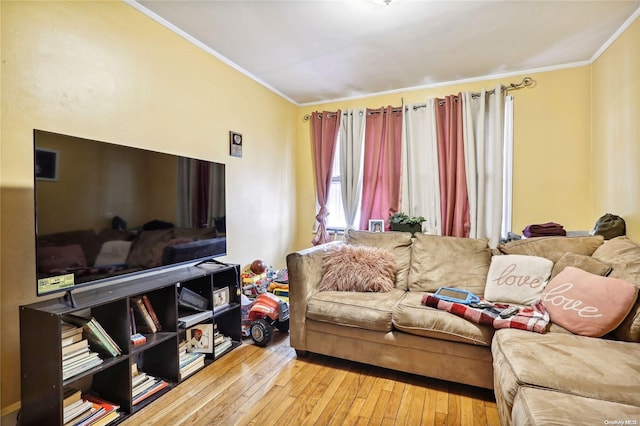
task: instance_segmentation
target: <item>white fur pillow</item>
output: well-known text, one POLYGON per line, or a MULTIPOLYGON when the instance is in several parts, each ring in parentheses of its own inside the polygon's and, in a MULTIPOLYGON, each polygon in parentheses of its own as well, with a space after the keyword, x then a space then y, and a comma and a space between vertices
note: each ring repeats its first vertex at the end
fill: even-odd
POLYGON ((323 255, 323 275, 320 285, 320 291, 384 292, 388 292, 395 287, 396 264, 395 257, 388 251, 381 248, 365 246, 358 246, 345 244, 329 250, 323 255))
POLYGON ((540 297, 549 279, 554 263, 550 260, 542 257, 522 255, 497 255, 492 257, 485 289, 484 298, 489 301, 496 302, 512 303, 522 305, 533 305, 540 297))

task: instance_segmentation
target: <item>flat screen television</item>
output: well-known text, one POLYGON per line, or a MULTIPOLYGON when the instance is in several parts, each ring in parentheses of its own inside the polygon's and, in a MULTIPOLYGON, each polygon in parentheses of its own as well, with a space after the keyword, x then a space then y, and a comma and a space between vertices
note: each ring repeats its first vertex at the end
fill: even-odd
POLYGON ((226 254, 225 164, 38 130, 34 130, 34 181, 37 296, 113 281, 144 273, 212 259, 226 254))

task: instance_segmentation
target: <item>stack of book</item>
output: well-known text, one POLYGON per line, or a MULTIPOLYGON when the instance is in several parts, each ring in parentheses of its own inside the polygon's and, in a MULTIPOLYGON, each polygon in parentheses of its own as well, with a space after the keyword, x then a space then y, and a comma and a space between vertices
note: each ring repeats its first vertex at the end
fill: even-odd
POLYGON ((225 336, 217 330, 217 324, 215 324, 214 341, 214 350, 215 358, 219 357, 225 353, 230 349, 232 345, 232 341, 231 337, 225 336))
POLYGON ((66 380, 74 376, 101 364, 103 361, 99 356, 99 354, 90 350, 89 341, 83 338, 83 328, 71 325, 63 322, 61 335, 62 347, 62 370, 63 380, 66 380))
POLYGON ((64 403, 63 420, 65 426, 104 426, 116 420, 121 414, 118 412, 119 406, 90 394, 82 396, 80 390, 71 389, 65 394, 64 403))
POLYGON ((130 298, 130 307, 133 312, 133 316, 131 319, 131 327, 132 335, 142 332, 143 333, 155 333, 162 330, 162 326, 147 294, 142 296, 134 297, 130 298))
POLYGON ((64 425, 74 425, 84 420, 92 414, 93 404, 89 401, 82 399, 80 390, 70 389, 65 394, 63 402, 63 419, 64 425))
POLYGON ((95 318, 86 318, 71 314, 63 315, 63 321, 78 327, 82 327, 86 337, 92 348, 101 354, 107 356, 115 357, 122 354, 122 350, 95 318))
POLYGON ((205 353, 191 352, 187 351, 187 341, 181 341, 179 348, 179 355, 180 380, 182 380, 194 373, 200 369, 205 366, 205 353))
POLYGON ((153 395, 168 386, 168 382, 138 370, 137 366, 134 362, 131 367, 132 381, 132 404, 135 405, 153 395))

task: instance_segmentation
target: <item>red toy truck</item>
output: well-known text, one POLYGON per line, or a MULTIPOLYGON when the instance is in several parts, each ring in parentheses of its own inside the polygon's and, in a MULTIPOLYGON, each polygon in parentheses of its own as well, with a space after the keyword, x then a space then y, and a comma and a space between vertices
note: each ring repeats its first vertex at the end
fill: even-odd
POLYGON ((271 293, 263 293, 258 296, 251 307, 248 316, 251 322, 250 331, 251 336, 256 345, 261 346, 266 346, 272 339, 274 325, 280 331, 286 333, 289 331, 289 308, 286 302, 271 293))

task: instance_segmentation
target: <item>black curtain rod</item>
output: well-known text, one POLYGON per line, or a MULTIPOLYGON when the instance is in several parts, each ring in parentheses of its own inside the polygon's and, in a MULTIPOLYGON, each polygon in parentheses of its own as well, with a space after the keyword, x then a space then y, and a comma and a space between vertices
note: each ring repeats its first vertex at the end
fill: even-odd
MULTIPOLYGON (((511 83, 506 86, 502 85, 502 91, 506 91, 518 89, 525 87, 531 87, 535 86, 535 81, 530 77, 526 77, 519 83, 511 83)), ((420 104, 414 105, 411 107, 415 110, 428 106, 426 104, 420 104)), ((482 94, 479 92, 472 92, 471 95, 473 99, 478 97, 482 94)), ((373 114, 377 114, 381 112, 380 110, 374 110, 367 113, 368 115, 373 114)), ((311 118, 311 114, 306 114, 303 118, 306 122, 311 118)), ((402 111, 402 107, 392 109, 392 112, 402 111)), ((485 92, 488 94, 495 94, 495 89, 485 92)), ((326 116, 331 117, 335 117, 336 113, 331 113, 326 116)), ((442 106, 445 104, 442 100, 438 105, 442 106)), ((343 115, 347 116, 349 112, 344 112, 343 115)), ((457 97, 455 97, 453 101, 457 102, 457 97)), ((386 110, 382 110, 383 113, 386 113, 386 110)), ((408 110, 409 107, 407 106, 405 110, 408 110)), ((322 114, 319 115, 322 117, 322 114)))

